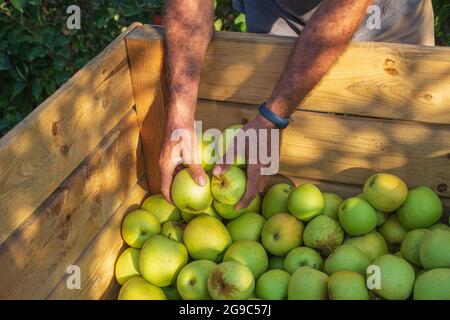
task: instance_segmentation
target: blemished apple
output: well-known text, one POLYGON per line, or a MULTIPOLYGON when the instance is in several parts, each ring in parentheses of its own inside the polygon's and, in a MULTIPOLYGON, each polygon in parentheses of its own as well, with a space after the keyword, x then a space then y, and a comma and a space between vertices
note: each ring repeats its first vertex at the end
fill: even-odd
POLYGON ((161 235, 152 235, 145 243, 142 249, 139 262, 140 271, 143 278, 153 284, 160 287, 168 286, 174 283, 180 270, 187 264, 188 258, 188 253, 183 244, 167 238, 161 235))
POLYGON ((214 268, 208 279, 208 291, 211 297, 215 300, 243 300, 248 298, 254 290, 255 286, 255 280, 252 272, 248 267, 240 263, 233 261, 226 261, 219 264, 214 268))
MULTIPOLYGON (((230 127, 224 130, 221 135, 219 141, 219 148, 220 152, 219 153, 221 159, 229 149, 230 145, 234 138, 243 127, 243 125, 239 124, 230 127)), ((233 165, 241 168, 245 168, 246 166, 245 156, 240 154, 236 155, 235 154, 235 158, 233 162, 233 165)))
POLYGON ((156 194, 147 198, 143 203, 141 207, 142 209, 147 211, 151 213, 156 217, 160 224, 164 224, 167 221, 177 221, 181 219, 180 210, 171 204, 166 200, 162 194, 156 194))
POLYGON ((299 219, 303 221, 309 221, 314 217, 321 214, 323 212, 325 205, 325 200, 319 188, 314 185, 310 184, 304 184, 295 188, 289 195, 287 203, 288 208, 290 213, 299 219))
POLYGON ((115 267, 115 276, 117 281, 120 285, 124 285, 129 279, 140 276, 139 267, 139 259, 141 250, 135 248, 129 247, 122 252, 116 262, 115 267))
POLYGON ((253 212, 249 212, 242 215, 235 219, 230 221, 226 226, 231 236, 232 241, 243 240, 250 240, 259 241, 261 234, 265 221, 264 217, 259 214, 253 212))
POLYGON ((192 213, 201 213, 208 209, 212 202, 212 195, 210 189, 210 179, 206 174, 206 186, 198 186, 190 175, 189 169, 183 169, 177 173, 173 181, 171 191, 171 197, 176 207, 185 212, 192 213))
POLYGON ((234 206, 241 199, 245 192, 246 188, 246 181, 247 179, 246 174, 241 168, 231 166, 226 172, 219 176, 213 176, 211 184, 211 191, 214 198, 221 203, 227 205, 234 206))
POLYGON ((136 277, 129 280, 124 284, 119 293, 118 300, 167 300, 166 296, 162 289, 148 282, 141 277, 136 277))
POLYGON ((183 241, 183 233, 185 228, 187 224, 183 221, 166 221, 168 222, 164 223, 161 229, 161 235, 165 236, 168 238, 182 243, 183 241))
POLYGON ((302 236, 304 227, 302 222, 293 216, 287 213, 277 213, 266 221, 261 234, 262 244, 268 252, 276 256, 284 256, 292 249, 301 245, 302 241, 302 236))
POLYGON ((267 254, 263 246, 259 242, 251 240, 238 240, 231 245, 226 251, 224 256, 223 261, 235 261, 243 264, 247 266, 252 272, 256 280, 262 273, 263 273, 267 270, 269 262, 267 254))
POLYGON ((216 264, 211 260, 200 260, 194 261, 186 265, 180 272, 177 279, 177 288, 180 295, 184 300, 210 300, 211 298, 208 291, 207 285, 208 279, 216 264))
POLYGON ((287 298, 288 286, 290 278, 290 274, 283 270, 278 269, 274 269, 266 272, 259 277, 256 283, 255 290, 256 296, 261 299, 270 300, 282 300, 287 298))
POLYGON ((129 213, 125 218, 122 224, 121 232, 124 240, 129 246, 136 248, 141 248, 146 240, 152 235, 160 233, 161 229, 160 224, 155 216, 151 213, 147 211, 143 210, 136 210, 129 213))
POLYGON ((216 200, 213 201, 214 207, 219 215, 223 218, 229 220, 230 220, 234 219, 245 213, 252 212, 258 213, 260 211, 261 205, 261 199, 260 195, 257 194, 252 200, 248 206, 248 207, 237 210, 236 210, 234 205, 227 205, 223 204, 216 200))
POLYGON ((295 189, 292 185, 285 183, 281 183, 273 185, 269 188, 264 197, 262 203, 262 215, 267 219, 274 215, 278 213, 288 212, 287 201, 289 194, 295 189))
POLYGON ((221 221, 213 217, 205 215, 200 215, 189 222, 184 231, 183 238, 184 243, 191 257, 195 259, 205 259, 218 262, 227 248, 231 245, 232 240, 228 231, 221 221))

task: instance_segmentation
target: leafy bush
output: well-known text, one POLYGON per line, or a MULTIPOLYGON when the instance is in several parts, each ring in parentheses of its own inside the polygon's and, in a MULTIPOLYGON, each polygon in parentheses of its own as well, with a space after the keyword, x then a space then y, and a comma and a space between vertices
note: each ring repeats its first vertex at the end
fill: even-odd
MULTIPOLYGON (((0 0, 0 136, 5 133, 29 113, 80 68, 99 52, 127 26, 134 21, 140 21, 144 23, 152 23, 152 18, 160 14, 163 0, 87 0, 75 1, 81 7, 81 30, 69 31, 65 25, 67 16, 66 9, 69 5, 75 4, 73 0, 0 0)), ((245 16, 232 9, 230 0, 215 0, 215 20, 214 25, 217 30, 246 31, 245 16)), ((436 14, 436 35, 438 43, 442 45, 450 45, 450 26, 449 22, 450 6, 447 0, 433 0, 436 14)))

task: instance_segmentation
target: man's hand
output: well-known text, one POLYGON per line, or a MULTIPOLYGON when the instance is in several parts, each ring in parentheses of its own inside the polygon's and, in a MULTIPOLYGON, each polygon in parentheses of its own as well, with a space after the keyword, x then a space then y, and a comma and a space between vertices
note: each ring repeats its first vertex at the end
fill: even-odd
MULTIPOLYGON (((166 59, 168 91, 168 115, 166 127, 166 134, 161 151, 159 163, 161 171, 161 191, 167 200, 171 202, 170 191, 173 177, 182 162, 191 163, 188 158, 196 152, 197 144, 189 139, 172 139, 172 133, 177 129, 182 129, 193 138, 194 134, 194 121, 198 90, 202 66, 208 45, 213 33, 214 8, 212 0, 165 0, 164 19, 166 26, 166 42, 167 52, 166 59)), ((192 175, 197 184, 202 185, 206 184, 206 176, 200 164, 190 164, 189 168, 192 175)))
MULTIPOLYGON (((259 115, 255 119, 247 123, 242 129, 243 133, 250 130, 254 130, 258 141, 249 141, 249 139, 245 139, 245 144, 244 153, 247 166, 247 184, 245 193, 239 202, 235 205, 235 209, 240 210, 238 209, 246 208, 257 194, 263 191, 268 179, 268 175, 262 175, 262 169, 268 166, 268 164, 262 164, 261 161, 260 139, 259 130, 266 130, 275 129, 275 126, 270 122, 259 115), (248 151, 252 150, 249 145, 258 146, 253 149, 257 153, 251 155, 248 151), (249 163, 249 159, 256 159, 258 163, 249 163)), ((215 176, 219 176, 225 173, 232 165, 226 161, 227 157, 226 153, 222 159, 221 164, 219 164, 213 169, 213 173, 215 176)), ((279 150, 272 150, 271 136, 270 132, 268 132, 266 141, 262 143, 267 149, 263 151, 269 155, 273 152, 279 152, 279 150)), ((237 146, 238 140, 237 135, 234 139, 234 144, 231 145, 230 148, 234 146, 234 150, 227 150, 227 153, 234 151, 235 159, 239 156, 237 146)))
POLYGON ((194 161, 198 145, 195 141, 194 128, 194 121, 178 120, 180 121, 168 121, 170 122, 167 126, 165 139, 163 143, 160 155, 159 162, 161 173, 161 192, 168 201, 171 202, 171 187, 174 176, 180 169, 182 166, 182 162, 188 164, 191 175, 196 183, 201 186, 206 185, 207 181, 206 174, 203 169, 200 161, 194 161), (178 136, 174 136, 171 134, 177 130, 183 135, 178 136))

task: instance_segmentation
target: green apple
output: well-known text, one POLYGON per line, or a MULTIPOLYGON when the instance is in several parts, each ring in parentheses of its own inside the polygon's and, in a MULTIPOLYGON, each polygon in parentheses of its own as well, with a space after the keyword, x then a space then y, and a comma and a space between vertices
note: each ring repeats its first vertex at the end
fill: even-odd
POLYGON ((195 183, 190 174, 189 169, 183 169, 177 173, 173 181, 171 191, 171 197, 176 207, 185 212, 192 213, 201 213, 208 209, 212 202, 212 197, 210 189, 210 181, 208 176, 206 174, 206 182, 205 186, 200 186, 195 183))
POLYGON ((195 259, 206 259, 218 262, 225 251, 231 244, 232 240, 228 231, 221 221, 215 218, 205 215, 200 215, 189 222, 183 234, 183 240, 191 257, 195 259))
POLYGON ((243 240, 250 240, 259 241, 261 234, 265 221, 264 217, 256 213, 250 212, 242 215, 235 219, 230 221, 226 226, 231 236, 232 241, 243 240))
POLYGON ((374 231, 363 236, 357 237, 353 237, 346 239, 344 243, 355 247, 364 253, 368 257, 371 262, 380 256, 388 253, 388 247, 386 241, 380 233, 374 231))
POLYGON ((379 267, 380 283, 379 287, 372 289, 374 293, 383 298, 389 300, 405 300, 409 298, 412 292, 415 279, 415 273, 413 267, 404 259, 391 254, 385 254, 376 259, 372 264, 379 267))
POLYGON ((178 242, 183 242, 183 233, 186 226, 186 223, 182 221, 166 221, 168 222, 164 223, 161 229, 161 235, 165 236, 170 239, 174 240, 178 242))
POLYGON ((278 213, 267 220, 264 225, 261 236, 263 246, 270 253, 277 256, 284 256, 292 249, 301 245, 304 226, 302 222, 293 216, 287 213, 278 213))
POLYGON ((177 288, 180 295, 184 300, 210 300, 211 298, 208 292, 207 283, 209 277, 216 265, 215 263, 209 260, 198 260, 190 263, 185 266, 180 272, 177 279, 177 288))
POLYGON ((169 286, 161 288, 165 294, 168 300, 181 300, 181 296, 180 296, 176 287, 172 285, 173 286, 169 286))
POLYGON ((422 267, 422 263, 420 261, 419 254, 420 248, 424 240, 430 231, 426 229, 417 229, 408 232, 402 242, 400 248, 401 252, 401 256, 406 260, 416 266, 422 267))
POLYGON ((141 250, 131 247, 124 250, 120 255, 116 262, 115 267, 115 274, 117 282, 121 285, 124 285, 129 279, 140 276, 139 267, 139 258, 141 250))
POLYGON ((223 261, 234 261, 239 262, 247 266, 252 272, 256 280, 262 273, 263 273, 267 270, 268 266, 268 257, 266 252, 263 246, 259 242, 251 240, 238 240, 231 245, 226 251, 224 256, 223 261))
POLYGON ((248 298, 254 290, 255 286, 255 280, 252 272, 247 266, 235 261, 227 261, 215 266, 215 267, 209 277, 208 282, 208 291, 211 297, 215 300, 243 300, 248 298))
POLYGON ((330 276, 328 283, 328 287, 330 300, 369 300, 370 298, 369 292, 366 285, 366 281, 364 277, 360 274, 356 272, 350 271, 338 271, 330 276))
POLYGON ((230 167, 226 172, 219 176, 213 176, 211 184, 211 191, 214 198, 221 203, 227 205, 233 206, 238 203, 244 194, 246 190, 246 179, 247 181, 246 173, 241 169, 237 167, 230 167))
POLYGON ((309 184, 305 184, 297 187, 290 193, 288 198, 287 205, 289 212, 295 216, 299 219, 303 221, 309 221, 314 217, 321 214, 323 212, 325 205, 325 200, 320 190, 315 185, 309 184))
POLYGON ((368 178, 364 185, 363 192, 364 190, 364 195, 368 202, 376 209, 383 212, 393 212, 401 206, 407 197, 408 190, 404 181, 400 178, 394 175, 386 173, 377 173, 368 178))
POLYGON ((378 229, 379 232, 384 238, 389 245, 400 245, 406 236, 407 232, 408 232, 399 221, 396 214, 391 213, 384 224, 378 229))
POLYGON ((188 258, 188 254, 186 248, 180 243, 160 235, 152 235, 145 243, 142 249, 139 262, 140 271, 144 279, 155 285, 162 287, 168 286, 174 283, 180 270, 187 264, 188 258))
POLYGON ((308 267, 300 267, 292 274, 288 286, 288 300, 328 300, 328 291, 327 286, 329 277, 328 275, 318 270, 308 267))
POLYGON ((162 289, 148 282, 141 277, 136 277, 129 280, 124 284, 119 293, 118 300, 167 300, 166 296, 162 289))
POLYGON ((155 194, 146 199, 143 203, 141 208, 151 213, 156 217, 161 225, 167 221, 177 221, 181 219, 180 210, 171 204, 166 200, 162 194, 155 194))
POLYGON ((274 269, 266 272, 259 277, 256 283, 255 292, 257 297, 261 299, 270 300, 282 300, 287 298, 288 285, 290 278, 290 274, 283 270, 278 269, 274 269))
POLYGON ((347 233, 352 236, 360 236, 370 232, 374 230, 377 224, 377 216, 373 207, 366 201, 356 197, 345 200, 340 206, 338 212, 338 216, 340 224, 347 233))
POLYGON ((333 219, 338 220, 338 210, 343 201, 342 197, 336 194, 332 193, 324 192, 323 195, 325 202, 324 208, 322 214, 327 216, 333 219))
POLYGON ((237 210, 235 209, 234 205, 227 205, 223 204, 216 200, 213 201, 214 207, 219 215, 221 217, 225 219, 230 220, 234 219, 242 215, 242 214, 250 212, 259 213, 261 205, 261 198, 258 194, 252 200, 248 206, 248 207, 237 210))
POLYGON ((279 269, 284 270, 284 261, 285 257, 272 256, 269 260, 269 265, 268 270, 279 269))
POLYGON ((262 215, 267 219, 274 215, 278 213, 284 213, 288 212, 287 201, 290 194, 294 189, 292 185, 285 183, 280 183, 274 185, 269 188, 264 196, 262 203, 262 215))
POLYGON ((309 222, 306 226, 303 235, 303 241, 306 246, 318 250, 321 254, 326 256, 330 254, 334 249, 341 245, 344 239, 344 232, 341 227, 337 221, 327 216, 323 215, 319 215, 309 222))
MULTIPOLYGON (((230 145, 234 138, 243 127, 243 125, 239 124, 238 125, 234 125, 224 130, 221 135, 219 141, 220 158, 222 158, 229 149, 230 145)), ((241 168, 245 168, 246 166, 245 156, 241 154, 237 155, 233 163, 234 166, 237 166, 241 168)))
POLYGON ((433 190, 428 187, 418 187, 409 190, 405 201, 401 207, 397 210, 398 218, 401 224, 408 230, 427 228, 439 221, 443 213, 443 206, 439 197, 435 194, 433 190))
POLYGON ((365 277, 367 273, 367 269, 371 263, 370 259, 363 252, 357 248, 353 246, 344 244, 345 245, 340 246, 327 257, 325 264, 325 272, 330 275, 336 272, 341 271, 351 271, 356 272, 360 274, 365 277))
POLYGON ((141 248, 146 240, 152 235, 160 233, 161 229, 160 224, 155 216, 151 213, 147 211, 143 210, 136 210, 129 213, 125 218, 122 224, 121 232, 123 240, 130 246, 136 248, 141 248))
POLYGON ((297 268, 301 267, 306 266, 319 270, 323 269, 323 260, 319 253, 311 248, 305 247, 298 247, 291 250, 286 256, 284 262, 284 269, 290 274, 294 273, 297 268))

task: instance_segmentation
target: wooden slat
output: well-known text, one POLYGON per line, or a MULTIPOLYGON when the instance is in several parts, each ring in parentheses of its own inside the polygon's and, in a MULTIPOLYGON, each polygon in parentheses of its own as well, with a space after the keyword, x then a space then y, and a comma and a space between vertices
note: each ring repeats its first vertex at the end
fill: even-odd
MULTIPOLYGON (((442 47, 425 47, 397 44, 362 42, 354 42, 322 81, 301 105, 301 109, 395 119, 413 120, 436 123, 450 123, 450 108, 448 102, 450 98, 450 48, 442 47)), ((199 98, 213 100, 255 104, 259 104, 268 98, 286 63, 296 38, 250 34, 223 32, 217 32, 214 36, 205 60, 199 94, 199 98)))
MULTIPOLYGON (((114 274, 114 268, 116 260, 121 250, 124 246, 120 231, 121 225, 124 215, 132 210, 137 209, 146 195, 147 190, 137 183, 125 198, 123 202, 103 228, 86 248, 83 253, 73 264, 79 266, 81 271, 81 290, 69 290, 66 285, 67 275, 64 275, 58 284, 47 298, 50 299, 115 299, 118 291, 118 287, 114 274)), ((140 184, 145 185, 145 178, 143 177, 140 184)))
POLYGON ((112 130, 98 147, 59 187, 0 247, 0 263, 2 270, 0 277, 0 299, 44 299, 65 273, 67 266, 73 263, 118 207, 129 191, 143 174, 143 159, 140 152, 139 133, 135 111, 131 109, 124 119, 112 130))
MULTIPOLYGON (((293 116, 294 121, 287 130, 283 132, 283 140, 281 151, 280 173, 351 184, 360 185, 373 173, 385 170, 400 176, 411 186, 418 185, 429 185, 442 196, 450 196, 450 135, 450 126, 391 120, 372 119, 350 116, 343 116, 307 111, 296 111, 293 116)), ((197 119, 203 120, 204 129, 212 127, 222 129, 240 122, 244 119, 252 119, 256 113, 255 108, 242 105, 216 102, 200 101, 198 106, 197 119)))
POLYGON ((148 26, 143 26, 137 28, 126 37, 126 43, 130 68, 131 77, 142 142, 144 150, 144 155, 146 167, 146 171, 149 187, 151 193, 160 193, 160 174, 158 162, 161 144, 164 136, 166 113, 164 101, 163 52, 163 38, 152 28, 148 26))
POLYGON ((10 132, 0 140, 0 244, 24 221, 30 216, 33 212, 98 144, 134 104, 124 39, 125 35, 134 28, 136 24, 130 27, 100 54, 92 60, 10 132))

